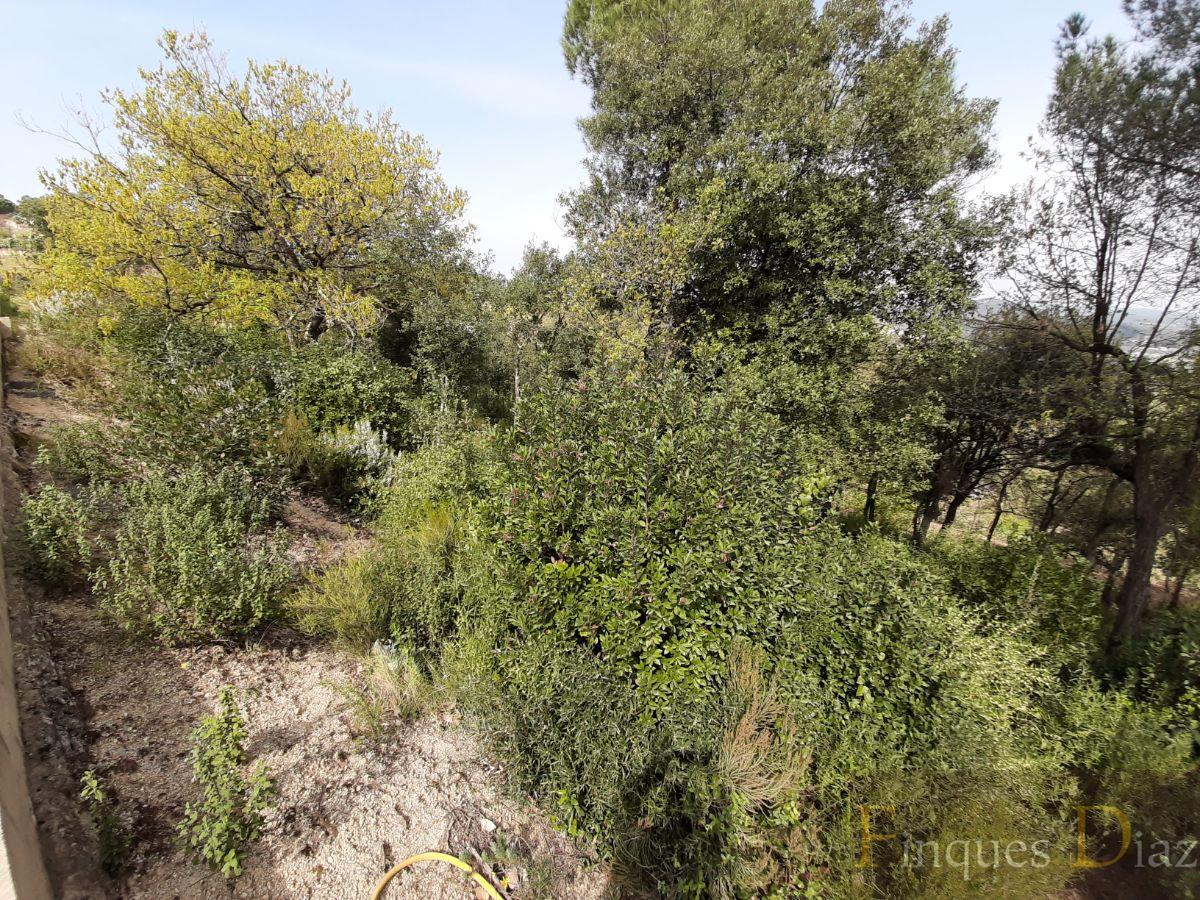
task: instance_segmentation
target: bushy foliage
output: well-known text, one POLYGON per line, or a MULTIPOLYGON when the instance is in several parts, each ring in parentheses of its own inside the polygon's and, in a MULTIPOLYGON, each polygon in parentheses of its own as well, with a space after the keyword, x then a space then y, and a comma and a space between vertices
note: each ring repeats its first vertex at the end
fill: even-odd
POLYGON ((214 476, 196 467, 174 477, 159 472, 124 486, 121 495, 123 514, 115 534, 105 542, 106 563, 92 575, 100 609, 127 630, 152 634, 166 641, 182 642, 240 636, 259 626, 274 613, 279 595, 289 577, 277 537, 267 530, 267 503, 257 498, 250 477, 233 469, 214 476))
POLYGON ((166 373, 153 368, 130 374, 118 410, 131 424, 128 454, 164 466, 183 468, 201 464, 217 468, 232 464, 263 466, 280 418, 279 405, 261 380, 233 364, 217 363, 210 366, 172 368, 166 373))
POLYGON ((316 431, 333 431, 340 427, 354 427, 361 421, 369 421, 374 428, 385 433, 391 446, 398 448, 411 444, 411 407, 416 394, 415 375, 411 370, 393 364, 374 351, 353 349, 341 346, 331 337, 297 351, 280 374, 282 397, 291 408, 306 418, 316 431))
MULTIPOLYGON (((798 885, 836 895, 866 884, 879 893, 937 892, 944 873, 910 873, 885 853, 878 868, 855 872, 857 803, 888 804, 909 833, 924 840, 1009 829, 1047 834, 1065 847, 1069 824, 1055 812, 1063 757, 1035 728, 1056 688, 1033 643, 962 608, 939 571, 895 541, 869 531, 856 538, 819 519, 821 475, 736 365, 723 370, 694 358, 688 371, 676 364, 592 369, 575 381, 530 398, 503 453, 488 521, 503 577, 463 593, 458 615, 473 625, 444 648, 446 667, 527 788, 550 804, 568 831, 597 839, 626 875, 661 896, 763 896, 798 885)), ((1051 890, 1065 881, 1065 865, 1021 876, 991 871, 956 892, 982 893, 1013 876, 1026 888, 1051 890)))
POLYGON ((289 604, 303 631, 331 636, 352 650, 365 652, 379 641, 396 640, 428 667, 444 642, 453 634, 469 603, 464 598, 475 589, 475 579, 488 577, 474 560, 486 551, 475 539, 476 515, 469 501, 479 488, 480 448, 468 439, 449 446, 433 447, 402 457, 394 465, 385 505, 376 525, 379 543, 364 555, 347 560, 314 578, 289 604))
POLYGON ((369 509, 385 486, 389 470, 398 457, 388 444, 387 435, 374 429, 368 421, 362 420, 352 427, 341 426, 331 432, 315 432, 305 417, 290 412, 284 419, 274 446, 274 451, 287 471, 300 483, 314 488, 329 501, 361 511, 369 509))
POLYGON ((31 568, 38 577, 50 583, 58 584, 86 576, 92 555, 90 536, 90 513, 85 501, 51 484, 46 484, 26 499, 23 506, 22 532, 24 545, 31 568))
POLYGON ((1101 587, 1083 560, 1065 550, 1062 545, 1038 533, 1016 536, 1004 547, 971 539, 941 538, 929 551, 950 578, 954 590, 986 620, 1012 628, 1048 652, 1050 665, 1073 669, 1086 668, 1102 649, 1103 618, 1099 600, 1101 587))
POLYGON ((130 473, 117 457, 116 449, 122 445, 123 437, 115 427, 107 427, 93 423, 59 426, 51 430, 45 444, 37 451, 37 462, 49 475, 62 482, 79 484, 113 482, 130 473))
POLYGON ((1152 616, 1146 627, 1124 646, 1112 664, 1115 678, 1127 685, 1139 697, 1168 711, 1173 725, 1188 732, 1200 748, 1200 611, 1191 606, 1173 610, 1157 610, 1152 616))
POLYGON ((208 864, 229 878, 240 875, 248 844, 259 838, 263 823, 263 814, 270 802, 274 788, 264 765, 258 761, 247 774, 246 724, 237 706, 232 687, 226 685, 219 692, 217 713, 203 718, 193 733, 191 757, 194 781, 199 787, 202 799, 188 804, 178 830, 184 844, 198 860, 208 864))
POLYGON ((824 483, 786 426, 756 401, 754 386, 720 373, 715 359, 690 373, 675 364, 643 371, 632 368, 595 369, 572 383, 553 386, 524 409, 506 454, 507 476, 496 517, 505 564, 524 601, 514 612, 517 627, 530 632, 550 625, 592 653, 602 653, 617 673, 664 699, 686 684, 701 700, 705 684, 721 672, 721 647, 735 632, 757 639, 773 625, 772 603, 787 584, 778 551, 798 539, 817 516, 813 506, 824 483))

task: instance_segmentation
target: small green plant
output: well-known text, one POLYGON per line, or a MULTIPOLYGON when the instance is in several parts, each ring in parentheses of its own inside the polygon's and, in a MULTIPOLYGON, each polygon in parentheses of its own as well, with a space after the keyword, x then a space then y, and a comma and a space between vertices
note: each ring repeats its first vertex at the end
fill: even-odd
POLYGON ((186 805, 184 819, 178 824, 178 831, 186 848, 200 861, 211 865, 227 877, 235 877, 241 874, 247 846, 259 838, 263 824, 263 814, 270 804, 274 786, 261 760, 247 772, 246 725, 237 705, 232 687, 225 685, 219 692, 217 713, 202 719, 192 736, 193 745, 191 755, 194 781, 200 788, 201 800, 186 805))
POLYGON ((81 799, 85 801, 92 824, 97 834, 100 863, 104 871, 111 876, 115 876, 127 865, 133 846, 132 837, 121 817, 116 804, 108 794, 101 779, 94 771, 89 769, 82 776, 81 799))
POLYGON ((530 857, 508 841, 504 834, 497 831, 491 845, 482 855, 483 860, 495 869, 501 885, 514 900, 552 900, 556 897, 555 886, 555 872, 553 863, 549 858, 539 855, 530 857))
POLYGON ((124 517, 113 538, 105 544, 107 563, 92 575, 101 610, 127 630, 152 634, 173 643, 220 639, 248 633, 275 614, 276 601, 288 579, 279 536, 267 529, 267 501, 255 498, 255 484, 250 477, 230 470, 214 476, 196 467, 175 478, 158 472, 123 489, 124 517))
POLYGON ((89 516, 87 505, 83 501, 62 489, 48 484, 26 499, 24 506, 23 536, 31 569, 36 576, 48 583, 61 585, 85 574, 90 563, 89 516))
POLYGON ((398 448, 410 444, 411 408, 416 391, 416 376, 412 370, 393 364, 377 353, 339 346, 337 342, 326 339, 306 346, 290 357, 285 371, 279 374, 283 396, 293 408, 301 412, 317 432, 332 432, 340 426, 353 427, 361 420, 368 419, 398 448))
POLYGON ((436 696, 435 688, 413 655, 406 648, 393 646, 390 642, 379 642, 373 649, 367 674, 371 688, 391 715, 402 722, 417 718, 431 706, 436 696))
POLYGON ((372 692, 369 687, 352 680, 323 682, 343 699, 348 705, 353 721, 355 742, 359 744, 370 744, 382 741, 388 732, 382 700, 372 692))
POLYGON ((330 687, 346 700, 357 725, 360 739, 369 742, 383 740, 392 725, 416 719, 430 708, 436 696, 434 687, 410 652, 403 648, 396 648, 389 642, 377 642, 373 647, 362 678, 356 681, 329 683, 330 687))

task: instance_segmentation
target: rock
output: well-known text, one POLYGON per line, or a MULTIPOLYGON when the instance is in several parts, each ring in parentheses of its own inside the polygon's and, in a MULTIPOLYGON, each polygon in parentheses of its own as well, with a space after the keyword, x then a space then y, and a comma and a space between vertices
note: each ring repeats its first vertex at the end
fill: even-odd
POLYGON ((496 831, 497 827, 496 823, 485 817, 481 817, 480 821, 480 825, 483 831, 487 833, 491 833, 496 831))

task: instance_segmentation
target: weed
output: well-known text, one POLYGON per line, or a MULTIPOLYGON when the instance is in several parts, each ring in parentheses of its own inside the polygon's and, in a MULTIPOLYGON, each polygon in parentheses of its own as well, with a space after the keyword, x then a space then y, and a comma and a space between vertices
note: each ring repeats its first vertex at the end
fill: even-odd
POLYGON ((116 457, 114 447, 120 445, 121 436, 113 429, 92 423, 56 427, 51 431, 47 443, 40 448, 37 455, 37 463, 54 478, 62 482, 79 483, 102 481, 116 482, 127 474, 127 468, 116 457))
POLYGON ((497 832, 490 847, 482 853, 482 860, 498 869, 501 885, 514 900, 555 900, 557 893, 555 889, 556 876, 553 861, 541 856, 529 857, 510 844, 502 833, 497 832))
POLYGON ((374 560, 371 554, 348 559, 312 578, 308 585, 288 600, 288 607, 299 629, 308 634, 330 636, 339 646, 352 652, 365 653, 379 640, 388 637, 390 626, 390 610, 376 600, 373 581, 374 560))
POLYGON ((103 783, 95 771, 88 769, 82 776, 81 799, 85 801, 92 824, 97 836, 100 862, 104 871, 111 876, 117 875, 128 863, 133 846, 133 839, 123 820, 115 803, 106 791, 103 783))
POLYGON ((194 782, 200 786, 201 801, 186 805, 184 818, 177 827, 184 844, 197 859, 219 870, 227 877, 235 877, 241 874, 247 846, 260 837, 264 814, 273 793, 273 785, 263 764, 257 761, 247 775, 246 726, 235 700, 233 689, 226 684, 219 692, 217 713, 202 719, 193 733, 192 764, 194 782))
POLYGON ((331 688, 347 701, 359 731, 359 739, 368 742, 382 741, 396 724, 416 719, 430 709, 437 695, 434 687, 408 651, 396 648, 388 642, 377 642, 370 654, 361 680, 328 684, 331 688))

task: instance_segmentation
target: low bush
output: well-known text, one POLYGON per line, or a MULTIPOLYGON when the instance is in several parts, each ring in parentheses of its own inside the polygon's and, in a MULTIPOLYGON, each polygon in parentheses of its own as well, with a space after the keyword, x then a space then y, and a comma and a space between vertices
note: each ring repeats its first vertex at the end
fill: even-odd
POLYGON ((331 686, 349 703, 362 740, 379 741, 391 733, 397 724, 413 720, 431 709, 441 694, 406 648, 379 641, 373 646, 365 662, 365 669, 361 677, 331 686))
POLYGON ((376 431, 366 419, 351 427, 340 426, 331 432, 315 432, 304 416, 289 411, 283 422, 275 447, 285 468, 298 481, 314 488, 329 501, 363 512, 368 511, 386 485, 388 473, 398 458, 396 453, 389 448, 386 434, 376 431))
POLYGON ((463 702, 484 725, 524 786, 547 804, 567 831, 593 838, 637 891, 676 897, 919 895, 950 897, 1050 893, 1068 879, 1072 781, 1065 775, 1065 753, 1044 739, 1045 704, 1060 691, 1056 674, 1040 664, 1046 651, 1007 622, 986 620, 955 597, 939 567, 872 529, 855 538, 820 520, 821 471, 738 368, 692 358, 689 367, 603 368, 527 399, 504 451, 484 518, 497 557, 455 556, 460 593, 441 642, 443 663, 463 702), (858 869, 860 804, 891 806, 894 830, 912 840, 999 839, 1007 833, 1045 835, 1060 852, 1046 869, 978 872, 911 871, 894 845, 878 848, 874 868, 858 869))
POLYGON ((128 464, 120 459, 120 449, 125 440, 118 427, 87 423, 54 427, 48 435, 46 443, 38 451, 37 462, 47 473, 60 482, 80 484, 92 482, 114 482, 130 475, 128 464))
POLYGON ((208 864, 228 877, 240 876, 247 846, 260 837, 264 811, 269 807, 273 786, 264 765, 259 761, 247 773, 246 727, 230 686, 225 686, 219 692, 217 713, 203 718, 193 733, 191 758, 194 782, 198 785, 201 796, 199 801, 187 804, 178 831, 185 846, 198 860, 208 864))
POLYGON ((1111 663, 1111 674, 1115 681, 1128 687, 1135 696, 1168 712, 1173 727, 1187 731, 1200 749, 1200 611, 1193 607, 1154 610, 1142 629, 1122 647, 1111 663))
POLYGON ((62 334, 28 330, 16 344, 12 365, 40 378, 52 378, 76 388, 95 391, 110 388, 111 368, 93 349, 79 345, 62 334))
POLYGON ((347 559, 311 577, 309 583, 288 600, 288 609, 298 628, 305 633, 330 638, 339 646, 352 652, 367 653, 376 642, 390 637, 391 609, 378 596, 375 572, 377 563, 372 552, 347 559))
POLYGON ((249 633, 273 615, 288 575, 278 534, 267 529, 268 503, 260 497, 250 476, 232 469, 215 476, 195 467, 175 477, 160 472, 125 486, 122 491, 123 515, 114 535, 103 543, 107 562, 94 572, 93 583, 100 609, 127 630, 154 635, 172 643, 235 637, 249 633))
POLYGON ((48 483, 26 498, 22 511, 22 532, 24 549, 32 572, 40 579, 52 584, 64 584, 86 576, 91 564, 90 513, 86 501, 48 483))
POLYGON ((129 423, 126 453, 153 466, 176 470, 204 466, 217 471, 232 464, 256 471, 260 478, 274 476, 271 448, 281 420, 281 407, 262 380, 235 365, 219 362, 209 366, 161 371, 156 368, 140 368, 130 371, 116 412, 129 423))
POLYGON ((480 604, 466 599, 495 578, 479 560, 488 554, 488 546, 477 538, 478 517, 471 501, 482 489, 487 455, 483 439, 464 439, 449 445, 433 446, 400 457, 392 466, 381 514, 376 523, 377 546, 361 556, 347 560, 314 578, 289 604, 299 626, 308 633, 327 635, 355 652, 364 653, 378 641, 392 640, 414 654, 427 669, 433 666, 442 646, 458 629, 460 617, 480 604))
POLYGON ((384 436, 390 446, 396 449, 412 445, 411 406, 417 394, 415 375, 408 369, 393 364, 373 350, 353 349, 339 345, 333 335, 319 342, 308 345, 295 352, 278 374, 282 397, 288 406, 304 416, 317 432, 334 431, 340 427, 351 428, 366 420, 384 436))
POLYGON ((950 578, 952 587, 984 620, 1013 628, 1047 652, 1047 665, 1070 670, 1085 667, 1095 661, 1103 647, 1104 623, 1099 599, 1101 587, 1086 564, 1044 535, 1029 534, 1012 538, 1005 547, 969 538, 943 538, 930 545, 929 554, 936 564, 950 578))

